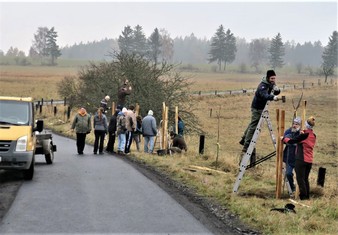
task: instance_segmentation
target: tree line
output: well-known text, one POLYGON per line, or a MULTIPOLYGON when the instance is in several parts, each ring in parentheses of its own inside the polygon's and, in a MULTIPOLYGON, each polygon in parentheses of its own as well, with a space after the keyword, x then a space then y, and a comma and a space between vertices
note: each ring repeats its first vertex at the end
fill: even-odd
POLYGON ((314 67, 320 67, 320 70, 326 77, 334 74, 334 70, 337 66, 337 30, 330 35, 328 45, 323 47, 320 41, 312 42, 306 42, 302 45, 294 42, 283 42, 280 32, 270 40, 265 38, 255 39, 248 42, 244 39, 235 36, 230 29, 225 30, 224 25, 220 25, 211 39, 197 39, 193 33, 189 36, 172 39, 169 33, 164 29, 160 29, 155 28, 151 35, 147 38, 141 25, 137 25, 133 28, 128 25, 123 30, 118 39, 105 39, 98 41, 77 44, 61 48, 56 44, 57 33, 54 28, 39 27, 34 37, 34 41, 27 58, 23 52, 11 47, 6 54, 0 51, 0 56, 9 56, 15 58, 15 63, 24 65, 30 62, 28 58, 42 61, 41 64, 55 65, 57 58, 97 60, 103 60, 107 59, 112 51, 122 51, 128 54, 136 54, 150 60, 156 64, 161 61, 166 61, 170 63, 197 64, 216 63, 214 71, 226 70, 227 65, 232 64, 240 66, 240 70, 246 70, 246 66, 254 68, 256 72, 260 72, 265 65, 275 69, 287 65, 296 67, 300 74, 304 69, 314 67))

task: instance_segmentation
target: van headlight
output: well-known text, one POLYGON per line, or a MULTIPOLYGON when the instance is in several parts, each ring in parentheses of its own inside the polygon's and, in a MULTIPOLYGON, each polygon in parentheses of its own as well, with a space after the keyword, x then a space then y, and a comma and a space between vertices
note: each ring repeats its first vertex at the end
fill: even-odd
POLYGON ((20 137, 17 141, 16 147, 15 151, 21 152, 22 151, 26 151, 27 147, 27 136, 24 136, 20 137))

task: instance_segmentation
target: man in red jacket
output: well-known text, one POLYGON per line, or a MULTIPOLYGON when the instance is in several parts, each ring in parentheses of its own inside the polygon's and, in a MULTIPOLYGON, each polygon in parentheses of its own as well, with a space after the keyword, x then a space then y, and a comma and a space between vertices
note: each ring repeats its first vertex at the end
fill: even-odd
POLYGON ((313 151, 316 141, 316 136, 312 129, 315 125, 315 119, 312 115, 305 123, 306 130, 302 131, 300 135, 294 138, 283 138, 284 143, 292 144, 297 143, 296 154, 296 159, 295 168, 297 183, 298 184, 300 193, 299 196, 301 200, 305 200, 309 199, 309 193, 310 189, 309 184, 309 175, 312 167, 313 157, 313 151))

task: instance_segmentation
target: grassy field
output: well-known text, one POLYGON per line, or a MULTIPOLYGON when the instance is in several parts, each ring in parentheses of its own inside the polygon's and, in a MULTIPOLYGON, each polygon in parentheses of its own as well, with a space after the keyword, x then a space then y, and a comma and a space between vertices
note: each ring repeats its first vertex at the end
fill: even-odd
MULTIPOLYGON (((313 167, 310 176, 311 200, 303 202, 311 207, 296 206, 296 213, 285 214, 269 211, 275 207, 281 208, 289 202, 286 187, 282 193, 282 199, 275 199, 275 178, 276 156, 251 169, 247 170, 241 183, 237 194, 231 193, 238 173, 238 165, 240 157, 241 147, 238 143, 242 134, 250 121, 250 105, 253 97, 253 93, 229 96, 204 96, 196 97, 196 114, 199 118, 203 129, 206 133, 205 150, 204 154, 200 156, 198 152, 199 136, 185 136, 189 149, 186 154, 162 157, 155 155, 151 156, 136 152, 135 146, 132 146, 134 157, 167 173, 173 178, 188 185, 196 190, 199 194, 217 201, 239 216, 246 223, 265 234, 338 234, 338 161, 337 157, 338 141, 338 107, 337 86, 322 86, 309 89, 285 90, 282 94, 286 96, 286 103, 272 102, 270 106, 270 116, 276 136, 276 109, 283 109, 286 113, 286 128, 291 124, 293 112, 292 100, 297 102, 303 91, 303 100, 307 100, 307 116, 312 115, 316 116, 316 126, 314 130, 317 135, 313 167), (319 166, 327 168, 325 185, 323 188, 316 185, 319 166), (192 166, 206 167, 218 171, 192 169, 192 166), (221 147, 217 155, 217 143, 221 147), (219 130, 219 142, 217 139, 219 130)), ((56 85, 65 75, 76 75, 78 68, 64 67, 13 67, 1 66, 0 77, 0 95, 32 95, 35 99, 46 98, 60 98, 56 93, 56 85)), ((260 80, 260 75, 246 74, 225 74, 199 73, 193 75, 194 84, 191 90, 198 91, 205 91, 255 88, 260 80)), ((47 125, 57 131, 70 136, 75 136, 69 131, 70 124, 63 115, 51 117, 51 110, 42 114, 47 125)), ((256 147, 258 158, 265 156, 274 150, 267 128, 265 124, 256 147)), ((311 77, 288 74, 277 75, 277 82, 280 87, 287 84, 301 84, 303 80, 317 84, 319 77, 311 77)), ((92 133, 88 141, 93 142, 92 133)), ((302 105, 298 111, 301 116, 302 105)))

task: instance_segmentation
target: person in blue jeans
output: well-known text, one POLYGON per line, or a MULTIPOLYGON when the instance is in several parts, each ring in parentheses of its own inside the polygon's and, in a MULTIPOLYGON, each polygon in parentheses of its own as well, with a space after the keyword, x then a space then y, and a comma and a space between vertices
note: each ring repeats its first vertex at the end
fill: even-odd
POLYGON ((126 134, 127 129, 126 126, 126 118, 127 110, 125 107, 121 109, 123 110, 119 112, 117 116, 117 126, 118 144, 118 152, 116 153, 123 155, 125 154, 125 152, 126 134))
POLYGON ((144 139, 144 152, 147 153, 152 153, 154 148, 154 141, 155 137, 157 134, 157 129, 156 120, 153 116, 153 111, 151 110, 149 110, 147 116, 143 118, 142 123, 142 132, 144 139))
MULTIPOLYGON (((292 191, 295 192, 295 188, 293 176, 293 171, 295 167, 296 155, 296 150, 297 144, 286 144, 283 154, 283 161, 286 165, 286 176, 289 183, 292 191)), ((293 121, 292 127, 288 128, 284 133, 284 138, 290 138, 292 139, 296 137, 300 134, 301 119, 300 117, 296 117, 293 121)))

